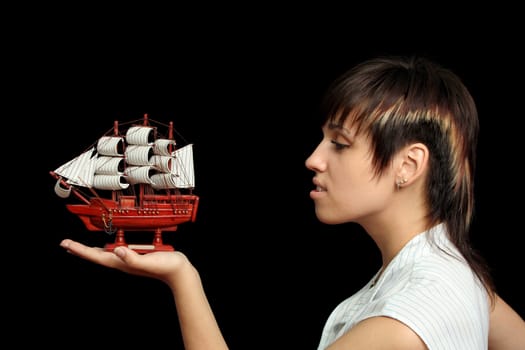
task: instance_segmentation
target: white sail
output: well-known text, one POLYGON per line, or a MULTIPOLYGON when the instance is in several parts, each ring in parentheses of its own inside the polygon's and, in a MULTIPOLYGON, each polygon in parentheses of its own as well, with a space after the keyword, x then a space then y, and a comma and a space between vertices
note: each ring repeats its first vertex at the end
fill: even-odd
POLYGON ((124 171, 125 166, 124 165, 124 157, 115 157, 99 156, 96 162, 96 168, 95 170, 96 174, 117 175, 122 175, 124 171))
POLYGON ((120 190, 128 188, 129 186, 124 176, 120 175, 94 175, 93 186, 98 189, 107 190, 120 190))
POLYGON ((85 187, 92 187, 93 183, 97 157, 94 146, 80 155, 54 170, 54 172, 64 178, 67 183, 73 185, 85 187))
POLYGON ((156 173, 151 176, 152 187, 156 189, 195 188, 195 181, 193 161, 193 157, 192 144, 189 144, 176 150, 174 156, 171 160, 171 171, 166 173, 156 173))
POLYGON ((70 196, 71 192, 71 187, 63 187, 61 183, 61 179, 59 178, 58 178, 55 184, 54 190, 57 195, 62 198, 67 198, 70 196))
MULTIPOLYGON (((77 157, 59 167, 54 171, 62 180, 71 185, 106 190, 123 190, 134 184, 147 184, 158 190, 178 188, 194 189, 195 185, 195 180, 192 143, 177 149, 175 140, 162 138, 155 140, 156 128, 149 126, 132 126, 127 130, 125 138, 121 136, 102 136, 97 142, 96 147, 92 147, 77 157)), ((55 190, 60 197, 68 197, 70 189, 60 186, 55 190)))
POLYGON ((147 126, 131 126, 126 133, 126 140, 128 144, 140 145, 147 146, 152 146, 154 142, 154 136, 153 131, 154 131, 153 127, 147 126))
POLYGON ((153 183, 151 176, 155 173, 152 166, 130 166, 126 168, 125 173, 127 180, 130 184, 136 184, 140 183, 151 184, 153 183))
POLYGON ((109 156, 123 156, 124 141, 123 137, 117 136, 103 136, 98 140, 97 145, 97 152, 102 155, 109 156))
POLYGON ((175 176, 169 173, 158 173, 151 176, 152 183, 151 186, 155 189, 173 189, 178 188, 175 178, 175 176))
POLYGON ((127 164, 134 165, 143 166, 152 165, 151 158, 153 155, 153 150, 152 146, 133 145, 129 145, 126 149, 125 154, 127 164))
POLYGON ((171 173, 174 177, 174 183, 177 188, 195 188, 195 180, 192 143, 185 146, 180 148, 175 151, 175 157, 174 162, 171 173))
POLYGON ((154 150, 155 154, 159 155, 168 156, 173 156, 174 154, 175 146, 176 144, 175 140, 167 139, 156 139, 154 143, 154 150))
POLYGON ((151 161, 154 167, 160 171, 170 173, 173 166, 174 158, 170 156, 169 156, 156 155, 152 156, 151 161))

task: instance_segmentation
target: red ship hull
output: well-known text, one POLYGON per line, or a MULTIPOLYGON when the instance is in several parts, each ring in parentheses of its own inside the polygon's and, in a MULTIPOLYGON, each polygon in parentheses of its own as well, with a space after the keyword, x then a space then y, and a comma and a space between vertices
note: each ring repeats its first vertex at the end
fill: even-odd
POLYGON ((107 244, 105 248, 110 251, 123 244, 141 253, 153 251, 173 251, 173 246, 162 244, 162 231, 176 231, 179 224, 195 221, 199 202, 199 197, 195 195, 145 195, 138 206, 134 197, 121 197, 119 201, 100 198, 92 198, 89 204, 66 204, 68 210, 79 217, 87 229, 91 231, 105 231, 109 233, 116 233, 116 238, 114 244, 107 244), (124 237, 125 231, 153 231, 155 236, 151 245, 135 245, 127 244, 124 237))

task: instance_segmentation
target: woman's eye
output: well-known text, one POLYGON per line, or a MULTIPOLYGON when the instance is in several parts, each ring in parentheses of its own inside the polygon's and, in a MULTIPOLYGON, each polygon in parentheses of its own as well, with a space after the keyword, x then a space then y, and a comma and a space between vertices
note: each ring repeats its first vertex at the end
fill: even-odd
POLYGON ((341 150, 346 148, 350 146, 349 145, 340 143, 334 140, 331 140, 331 143, 335 146, 336 150, 341 150))

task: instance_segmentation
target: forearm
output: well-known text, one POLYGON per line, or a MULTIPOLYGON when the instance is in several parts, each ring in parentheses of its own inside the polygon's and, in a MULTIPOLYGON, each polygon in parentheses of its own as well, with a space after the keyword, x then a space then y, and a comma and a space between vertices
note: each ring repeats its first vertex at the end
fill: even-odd
POLYGON ((177 280, 168 283, 172 291, 174 298, 179 320, 182 335, 186 350, 200 350, 204 349, 215 350, 224 350, 228 349, 226 343, 218 325, 204 290, 198 271, 189 264, 184 267, 184 271, 177 274, 177 280))

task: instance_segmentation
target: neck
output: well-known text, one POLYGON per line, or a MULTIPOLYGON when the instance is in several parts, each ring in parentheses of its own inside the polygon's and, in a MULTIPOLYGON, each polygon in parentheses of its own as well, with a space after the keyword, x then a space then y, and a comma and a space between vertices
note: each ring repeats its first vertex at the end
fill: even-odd
POLYGON ((429 229, 429 224, 427 220, 423 219, 401 217, 397 221, 393 218, 386 223, 382 224, 375 219, 373 225, 362 225, 381 251, 383 269, 387 265, 408 242, 417 235, 429 229))

